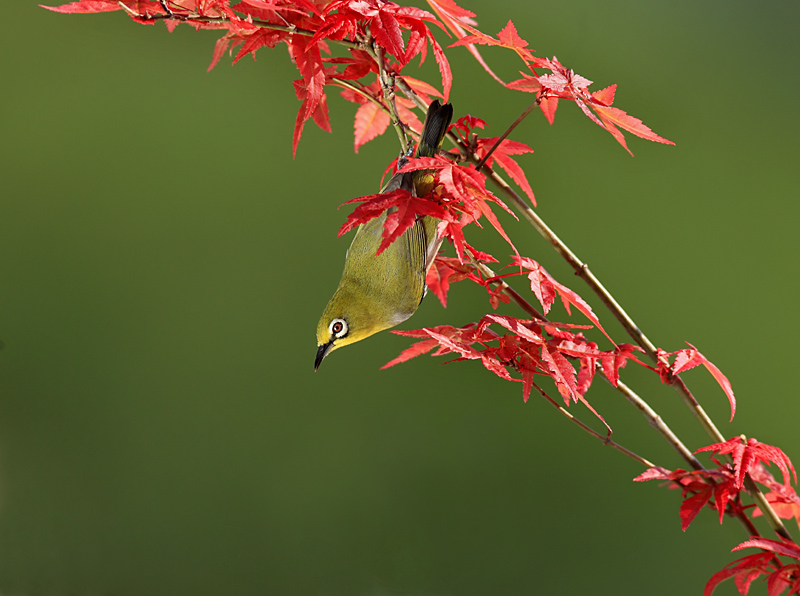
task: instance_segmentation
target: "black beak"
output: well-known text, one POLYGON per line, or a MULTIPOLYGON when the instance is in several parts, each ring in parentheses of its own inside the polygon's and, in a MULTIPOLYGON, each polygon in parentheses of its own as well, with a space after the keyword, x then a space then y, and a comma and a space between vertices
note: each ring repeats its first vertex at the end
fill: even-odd
POLYGON ((319 367, 321 363, 333 346, 333 341, 324 344, 319 346, 318 349, 315 360, 314 370, 316 371, 319 367))

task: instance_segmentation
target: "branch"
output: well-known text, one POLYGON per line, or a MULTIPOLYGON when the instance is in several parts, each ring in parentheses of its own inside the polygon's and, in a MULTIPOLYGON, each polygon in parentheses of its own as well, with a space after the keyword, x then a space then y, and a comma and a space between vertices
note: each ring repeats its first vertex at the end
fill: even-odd
MULTIPOLYGON (((128 15, 141 21, 154 22, 161 20, 171 20, 189 23, 204 23, 225 25, 237 22, 229 18, 219 17, 207 17, 195 14, 182 14, 174 12, 168 8, 162 0, 161 5, 166 9, 164 14, 139 13, 126 5, 123 1, 119 0, 118 3, 128 15)), ((282 25, 256 19, 243 22, 262 28, 283 31, 293 34, 311 37, 315 35, 314 31, 299 28, 293 25, 282 25)), ((367 49, 363 43, 344 40, 327 39, 328 42, 352 49, 367 49)))
POLYGON ((522 113, 508 128, 498 139, 495 143, 477 164, 476 166, 476 170, 480 171, 494 152, 499 146, 508 136, 533 110, 540 105, 541 101, 546 97, 542 94, 527 108, 522 113))
MULTIPOLYGON (((680 440, 658 414, 650 407, 648 403, 620 380, 615 388, 624 396, 626 400, 639 410, 649 423, 678 453, 693 469, 703 469, 702 465, 693 454, 680 440)), ((504 292, 519 306, 527 313, 542 322, 549 324, 549 320, 536 309, 501 278, 497 278, 493 270, 486 265, 473 260, 472 264, 482 273, 490 278, 495 278, 490 282, 499 284, 504 292)), ((601 375, 604 379, 608 380, 605 375, 601 375)), ((601 368, 599 362, 596 367, 601 368)))
POLYGON ((376 63, 378 67, 381 86, 390 117, 391 122, 397 133, 402 149, 403 154, 408 153, 408 140, 406 135, 405 126, 400 120, 395 101, 395 87, 396 79, 394 73, 388 71, 386 67, 384 49, 376 42, 374 41, 367 46, 367 51, 376 63))

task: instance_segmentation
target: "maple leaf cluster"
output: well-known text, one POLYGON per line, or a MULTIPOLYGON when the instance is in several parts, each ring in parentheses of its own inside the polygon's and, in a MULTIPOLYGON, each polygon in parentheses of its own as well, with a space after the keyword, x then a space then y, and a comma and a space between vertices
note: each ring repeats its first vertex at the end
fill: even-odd
MULTIPOLYGON (((528 274, 532 290, 546 315, 558 295, 568 313, 572 305, 589 318, 591 325, 552 322, 543 317, 536 319, 524 319, 489 313, 479 321, 459 328, 448 325, 409 331, 392 331, 396 334, 421 339, 383 367, 387 368, 435 350, 432 355, 459 354, 455 361, 480 360, 484 367, 505 380, 521 382, 523 386, 523 400, 528 401, 536 374, 552 379, 566 406, 580 401, 611 430, 602 418, 584 397, 598 369, 614 387, 618 384, 620 371, 629 359, 638 360, 632 355, 641 348, 628 344, 615 345, 611 350, 600 350, 597 343, 587 339, 581 331, 595 327, 605 332, 591 308, 578 294, 558 282, 533 259, 514 255, 513 264, 528 274), (506 329, 501 336, 490 327, 494 324, 506 329), (518 373, 521 378, 512 377, 511 372, 518 373)), ((468 279, 487 288, 493 308, 507 297, 502 294, 503 286, 498 284, 499 278, 484 278, 473 266, 460 259, 438 256, 428 275, 427 284, 445 306, 451 282, 468 279)), ((477 251, 466 243, 471 262, 498 262, 493 256, 477 251)))
MULTIPOLYGON (((797 483, 796 471, 788 456, 778 448, 740 435, 727 441, 700 448, 695 453, 710 451, 715 452, 712 458, 717 468, 689 471, 678 469, 672 471, 656 466, 636 477, 634 481, 668 480, 670 488, 680 488, 684 500, 680 506, 681 529, 686 530, 699 512, 706 506, 716 510, 721 524, 725 514, 737 516, 745 512, 741 499, 747 477, 769 489, 766 497, 777 515, 784 519, 795 519, 800 528, 800 498, 790 484, 792 479, 797 483), (779 484, 764 465, 774 464, 782 472, 783 482, 779 484), (715 456, 729 454, 733 462, 722 462, 715 456)), ((732 577, 740 594, 747 595, 751 582, 763 575, 767 578, 768 596, 778 596, 788 590, 788 595, 800 593, 800 546, 785 537, 779 542, 756 536, 734 548, 734 551, 754 546, 767 551, 744 557, 733 562, 712 576, 706 586, 704 596, 710 596, 719 583, 732 577), (785 565, 776 555, 789 557, 798 562, 785 565)), ((763 514, 758 507, 750 513, 754 518, 763 514)))
MULTIPOLYGON (((386 131, 389 124, 389 109, 381 95, 379 64, 384 57, 373 55, 378 47, 388 56, 385 64, 380 64, 392 76, 401 77, 403 68, 417 55, 423 63, 429 46, 441 73, 442 91, 411 77, 402 79, 427 104, 433 95, 447 101, 453 80, 448 58, 428 25, 440 28, 457 39, 448 47, 465 46, 494 79, 508 88, 536 94, 538 103, 549 122, 553 122, 559 99, 573 100, 587 116, 607 131, 630 152, 620 128, 648 140, 669 144, 673 143, 656 134, 639 120, 613 106, 616 84, 591 94, 587 89, 592 82, 565 67, 556 59, 536 58, 511 21, 494 38, 477 30, 475 14, 459 6, 452 0, 427 0, 434 13, 384 0, 244 0, 232 5, 230 0, 79 0, 56 7, 42 6, 60 13, 94 13, 124 10, 136 23, 151 24, 163 19, 170 31, 180 23, 186 23, 198 29, 218 29, 226 32, 215 44, 209 71, 215 66, 226 52, 239 48, 232 62, 284 42, 302 78, 294 82, 296 95, 302 103, 297 116, 293 138, 293 153, 297 148, 304 125, 310 118, 324 130, 331 131, 325 87, 332 85, 344 88, 343 97, 360 105, 355 118, 355 149, 386 131), (492 71, 477 49, 476 44, 512 49, 528 69, 519 80, 505 83, 492 71), (332 56, 329 42, 347 47, 350 56, 332 56), (550 74, 539 74, 536 69, 550 70, 550 74), (375 80, 362 80, 373 75, 375 80)), ((412 111, 414 104, 411 98, 398 98, 396 107, 404 125, 419 131, 419 120, 412 111)), ((517 148, 510 143, 494 159, 518 182, 519 169, 507 169, 502 156, 514 154, 517 148)), ((532 198, 530 186, 523 186, 523 190, 532 198)))

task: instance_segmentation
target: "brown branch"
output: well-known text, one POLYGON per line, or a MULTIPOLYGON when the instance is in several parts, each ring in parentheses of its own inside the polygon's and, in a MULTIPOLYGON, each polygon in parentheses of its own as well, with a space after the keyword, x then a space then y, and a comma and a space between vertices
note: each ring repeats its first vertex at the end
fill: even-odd
MULTIPOLYGON (((196 14, 182 14, 174 12, 162 4, 165 8, 165 14, 153 14, 149 13, 141 14, 127 6, 122 0, 118 0, 118 4, 128 15, 144 21, 172 20, 189 23, 203 23, 224 25, 236 23, 228 18, 220 18, 208 17, 196 14)), ((299 28, 293 25, 281 25, 257 19, 252 19, 246 23, 262 28, 288 32, 288 33, 310 37, 314 36, 316 32, 299 28)), ((328 42, 352 49, 366 49, 364 43, 345 40, 326 39, 328 42)))
POLYGON ((386 66, 385 54, 384 50, 378 43, 373 41, 373 43, 368 45, 367 51, 376 63, 379 70, 379 77, 384 97, 392 125, 396 132, 401 145, 403 154, 408 152, 409 144, 406 132, 406 127, 400 120, 395 101, 395 89, 396 79, 394 73, 389 71, 386 66))
MULTIPOLYGON (((627 401, 636 407, 648 421, 651 427, 655 429, 693 469, 704 469, 699 461, 648 403, 620 380, 615 389, 621 393, 627 401)), ((491 283, 499 284, 504 292, 523 310, 531 316, 544 323, 549 323, 550 321, 502 279, 497 277, 492 269, 486 265, 473 260, 472 264, 482 273, 490 278, 494 278, 491 283)), ((596 367, 601 368, 599 362, 596 367)), ((605 375, 600 375, 607 380, 605 375)))

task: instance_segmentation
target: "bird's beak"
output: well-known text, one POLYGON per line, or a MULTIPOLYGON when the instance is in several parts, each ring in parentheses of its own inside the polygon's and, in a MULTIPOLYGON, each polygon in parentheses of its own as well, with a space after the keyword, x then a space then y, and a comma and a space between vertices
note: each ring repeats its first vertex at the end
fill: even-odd
POLYGON ((333 340, 327 343, 319 346, 316 356, 314 370, 316 371, 325 357, 329 353, 333 346, 333 340))

